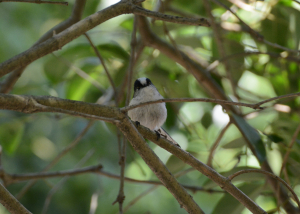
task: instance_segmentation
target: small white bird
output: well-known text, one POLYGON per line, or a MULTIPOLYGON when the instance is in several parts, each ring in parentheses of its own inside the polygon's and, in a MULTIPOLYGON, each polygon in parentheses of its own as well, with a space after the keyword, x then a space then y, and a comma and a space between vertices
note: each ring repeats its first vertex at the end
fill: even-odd
MULTIPOLYGON (((157 133, 158 137, 162 136, 174 143, 176 145, 180 147, 178 143, 170 137, 170 135, 163 129, 161 127, 166 120, 167 116, 167 111, 165 103, 155 103, 157 104, 152 104, 136 108, 128 111, 128 114, 131 119, 150 129, 155 131, 157 133)), ((132 99, 129 104, 129 106, 151 101, 158 100, 163 98, 156 88, 152 83, 150 79, 143 77, 136 80, 134 84, 134 94, 132 99)))

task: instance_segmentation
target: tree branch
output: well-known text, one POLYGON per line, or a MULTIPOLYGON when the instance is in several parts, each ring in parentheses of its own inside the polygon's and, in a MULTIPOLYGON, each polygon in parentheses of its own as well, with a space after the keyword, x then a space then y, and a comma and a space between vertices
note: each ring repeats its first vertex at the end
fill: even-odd
POLYGON ((180 159, 187 164, 188 164, 206 176, 217 184, 223 189, 229 193, 253 213, 261 213, 266 214, 266 212, 261 208, 247 196, 231 183, 229 179, 221 175, 214 170, 203 163, 194 157, 189 153, 176 146, 169 141, 163 138, 157 139, 156 133, 140 125, 137 128, 139 132, 143 135, 143 137, 148 139, 159 146, 168 151, 180 159))
POLYGON ((198 25, 202 23, 209 23, 203 18, 197 20, 193 19, 186 18, 182 18, 174 16, 164 15, 150 11, 144 9, 136 5, 131 4, 130 1, 125 0, 113 5, 98 12, 89 16, 73 25, 69 28, 56 35, 42 43, 37 45, 18 55, 0 64, 0 77, 11 72, 16 69, 26 66, 32 62, 54 51, 61 49, 65 45, 78 37, 83 34, 87 31, 108 20, 115 17, 123 14, 127 14, 131 13, 146 16, 156 17, 158 19, 166 21, 184 24, 198 25))
MULTIPOLYGON (((84 6, 86 2, 86 0, 76 0, 73 8, 71 16, 66 20, 57 25, 45 33, 33 46, 35 46, 45 41, 53 36, 55 31, 55 34, 59 33, 72 25, 77 22, 81 19, 84 8, 84 6)), ((26 67, 27 66, 19 68, 13 71, 9 76, 0 86, 0 93, 7 93, 12 89, 14 85, 22 74, 26 67)))
POLYGON ((0 203, 12 214, 30 214, 32 213, 28 211, 13 195, 0 183, 0 203))
POLYGON ((169 191, 176 199, 181 206, 189 213, 205 213, 201 209, 195 202, 193 199, 186 191, 177 181, 174 177, 149 146, 128 118, 129 117, 124 117, 120 125, 116 125, 122 132, 129 141, 135 150, 142 158, 159 179, 169 191))
POLYGON ((246 173, 260 173, 268 175, 284 184, 291 192, 293 194, 294 198, 297 203, 299 208, 300 208, 300 202, 298 197, 291 187, 282 179, 274 174, 264 170, 256 169, 245 169, 247 170, 242 170, 235 173, 229 176, 228 179, 231 180, 239 175, 246 173))
MULTIPOLYGON (((200 86, 203 86, 210 95, 215 98, 222 100, 226 100, 228 99, 221 88, 205 69, 200 65, 194 61, 189 58, 186 54, 180 51, 181 56, 176 55, 176 49, 169 45, 169 44, 162 40, 152 32, 146 19, 140 16, 139 19, 139 28, 144 44, 157 49, 164 54, 187 69, 195 78, 198 82, 200 86)), ((299 209, 294 206, 289 200, 289 197, 285 189, 280 187, 280 193, 278 198, 282 203, 284 202, 283 206, 286 211, 291 214, 299 214, 299 209)), ((271 186, 274 192, 278 191, 277 190, 277 182, 273 179, 271 177, 267 177, 268 182, 271 186)), ((234 114, 238 114, 237 110, 234 106, 226 105, 222 106, 229 112, 233 112, 234 114)), ((246 134, 245 132, 234 117, 231 117, 232 122, 238 127, 241 133, 245 136, 246 134)), ((272 171, 267 161, 263 161, 261 168, 265 170, 271 172, 272 171)), ((255 156, 256 151, 249 139, 245 137, 247 144, 255 156)))

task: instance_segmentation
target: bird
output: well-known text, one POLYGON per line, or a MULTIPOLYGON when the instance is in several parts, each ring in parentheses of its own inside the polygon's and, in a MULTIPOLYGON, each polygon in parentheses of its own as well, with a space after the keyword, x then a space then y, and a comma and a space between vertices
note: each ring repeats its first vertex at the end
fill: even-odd
MULTIPOLYGON (((177 146, 180 147, 180 146, 161 126, 165 123, 167 116, 167 111, 165 103, 157 103, 153 104, 147 105, 135 108, 128 111, 128 116, 138 125, 140 124, 156 132, 158 139, 162 136, 170 141, 177 146)), ((136 80, 134 84, 134 92, 133 97, 128 106, 130 106, 146 102, 164 99, 162 95, 158 91, 149 78, 141 77, 136 80)))

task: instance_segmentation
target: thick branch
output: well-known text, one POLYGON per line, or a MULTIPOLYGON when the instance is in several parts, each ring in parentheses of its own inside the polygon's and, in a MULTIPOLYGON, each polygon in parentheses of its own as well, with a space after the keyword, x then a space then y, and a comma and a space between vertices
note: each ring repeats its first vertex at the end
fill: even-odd
POLYGON ((118 127, 129 141, 135 150, 142 157, 145 162, 155 174, 164 185, 176 199, 183 208, 189 213, 204 213, 189 194, 186 191, 177 181, 173 175, 169 171, 149 146, 128 118, 129 117, 124 117, 120 125, 117 125, 118 127))
POLYGON ((32 213, 28 211, 13 195, 0 183, 0 203, 12 214, 30 214, 32 213))
MULTIPOLYGON (((45 41, 49 38, 50 38, 55 34, 57 34, 69 27, 80 20, 81 19, 84 8, 86 1, 87 0, 76 0, 73 8, 71 16, 67 19, 54 27, 45 33, 33 46, 35 46, 45 41)), ((0 93, 7 93, 12 90, 13 87, 25 69, 26 67, 27 66, 20 68, 13 71, 9 76, 1 85, 0 89, 0 93)))
POLYGON ((180 159, 187 164, 188 164, 206 176, 217 184, 223 189, 229 193, 234 197, 246 207, 253 213, 262 213, 266 214, 266 212, 261 208, 246 195, 231 183, 229 179, 221 175, 194 157, 189 153, 181 149, 173 144, 169 141, 163 138, 157 139, 156 133, 148 129, 140 125, 137 130, 142 134, 144 138, 146 138, 150 140, 159 146, 168 151, 180 159))
POLYGON ((117 16, 130 13, 146 16, 156 17, 158 19, 171 22, 186 24, 192 24, 192 25, 208 22, 204 19, 198 19, 198 23, 197 23, 195 19, 183 18, 161 14, 146 10, 136 5, 131 4, 130 1, 122 1, 118 3, 107 8, 92 15, 91 15, 84 19, 73 25, 69 28, 38 45, 33 47, 22 53, 0 64, 0 77, 16 69, 26 66, 32 62, 54 51, 61 49, 65 45, 78 37, 83 34, 87 31, 108 20, 117 16))
MULTIPOLYGON (((180 56, 177 54, 176 49, 158 37, 152 32, 146 19, 140 16, 138 21, 139 25, 139 28, 144 44, 157 49, 167 56, 187 69, 195 78, 199 83, 199 85, 203 86, 210 95, 215 98, 223 100, 228 100, 222 89, 220 87, 213 79, 207 71, 203 67, 192 60, 185 54, 180 50, 180 56)), ((286 191, 280 186, 279 196, 279 200, 283 203, 284 209, 288 212, 292 214, 299 214, 300 212, 289 200, 289 197, 286 191)), ((277 190, 277 183, 272 177, 267 177, 268 182, 271 186, 274 192, 278 191, 277 190)), ((232 111, 233 113, 238 114, 238 112, 234 106, 222 105, 228 112, 232 111)), ((272 171, 267 161, 262 164, 262 169, 267 171, 272 172, 272 171)), ((234 117, 231 117, 232 122, 238 127, 243 135, 245 135, 245 133, 238 123, 234 117)), ((257 154, 255 150, 248 138, 245 138, 246 141, 253 154, 257 154)))

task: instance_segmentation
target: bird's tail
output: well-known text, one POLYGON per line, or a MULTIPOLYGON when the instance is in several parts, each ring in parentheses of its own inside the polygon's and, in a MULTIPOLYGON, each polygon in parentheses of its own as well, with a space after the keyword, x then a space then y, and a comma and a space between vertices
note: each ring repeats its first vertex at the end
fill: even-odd
POLYGON ((161 127, 160 126, 157 130, 161 135, 162 136, 168 140, 170 141, 177 146, 181 148, 179 144, 161 127))

